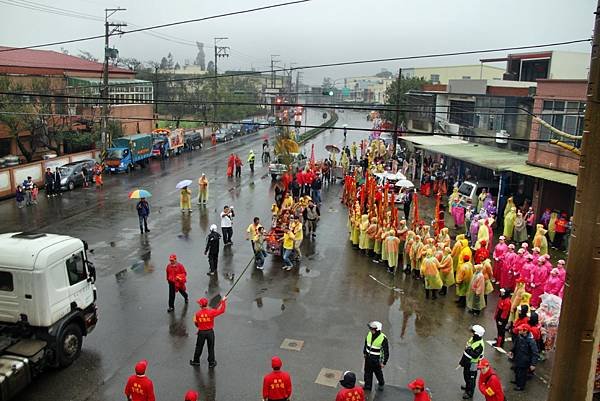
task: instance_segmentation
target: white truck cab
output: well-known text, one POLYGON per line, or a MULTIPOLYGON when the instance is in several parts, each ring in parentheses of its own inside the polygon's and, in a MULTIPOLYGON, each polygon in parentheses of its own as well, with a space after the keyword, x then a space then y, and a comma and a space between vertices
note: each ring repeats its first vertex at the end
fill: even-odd
POLYGON ((46 367, 62 367, 70 365, 80 354, 83 338, 93 330, 97 321, 95 279, 95 269, 87 259, 87 244, 82 240, 62 235, 34 233, 0 233, 0 400, 9 399, 2 395, 10 394, 28 384, 30 380, 21 379, 21 385, 12 384, 9 389, 5 388, 20 365, 24 376, 30 379, 46 367))

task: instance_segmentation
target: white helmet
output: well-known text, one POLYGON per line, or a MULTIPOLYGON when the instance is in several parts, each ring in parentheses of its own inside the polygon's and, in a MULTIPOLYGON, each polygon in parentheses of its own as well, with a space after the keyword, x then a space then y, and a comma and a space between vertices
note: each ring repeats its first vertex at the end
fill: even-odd
POLYGON ((210 231, 212 232, 216 232, 217 230, 217 226, 214 224, 213 223, 210 227, 210 231))
POLYGON ((473 325, 471 331, 476 335, 480 337, 483 337, 485 333, 485 329, 481 326, 479 325, 473 325))
POLYGON ((377 321, 373 321, 368 324, 368 327, 372 329, 376 329, 377 331, 381 331, 383 326, 381 322, 377 321))

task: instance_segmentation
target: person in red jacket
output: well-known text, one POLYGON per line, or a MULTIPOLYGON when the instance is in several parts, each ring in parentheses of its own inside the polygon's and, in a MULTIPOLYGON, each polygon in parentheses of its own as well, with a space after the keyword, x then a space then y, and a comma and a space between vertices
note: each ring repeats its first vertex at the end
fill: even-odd
POLYGON ((129 377, 124 392, 128 401, 155 401, 155 397, 153 383, 145 374, 147 366, 147 360, 140 360, 135 366, 135 374, 129 377))
POLYGON ((292 382, 289 373, 281 370, 282 362, 280 358, 276 356, 272 356, 271 363, 273 371, 264 376, 263 380, 262 397, 263 401, 289 401, 292 393, 292 382))
POLYGON ((216 309, 210 308, 208 306, 208 300, 205 298, 201 298, 197 301, 201 308, 195 315, 193 320, 198 330, 196 344, 193 359, 189 361, 191 366, 196 366, 200 365, 199 360, 206 341, 208 348, 208 358, 209 368, 214 368, 217 364, 214 353, 214 344, 215 340, 214 331, 214 318, 224 313, 226 309, 226 303, 227 297, 223 297, 223 298, 216 309))
POLYGON ((480 243, 480 248, 475 251, 475 255, 474 258, 475 264, 481 264, 484 260, 489 258, 489 252, 487 248, 487 241, 485 240, 481 240, 480 243))
POLYGON ((184 297, 186 305, 188 302, 188 295, 186 292, 187 273, 183 265, 177 261, 177 257, 175 254, 171 254, 169 258, 170 263, 166 266, 166 276, 169 288, 168 312, 172 312, 174 308, 175 293, 178 292, 184 297))
POLYGON ((188 390, 185 395, 184 401, 198 401, 198 394, 197 392, 192 390, 188 390))
POLYGON ((365 401, 365 396, 363 387, 359 386, 356 386, 356 377, 355 373, 350 371, 346 371, 343 376, 343 377, 339 382, 343 388, 337 393, 335 401, 365 401))
POLYGON ((508 322, 509 317, 511 308, 511 295, 510 290, 501 287, 500 292, 500 298, 499 298, 495 314, 495 318, 497 329, 498 336, 497 337, 495 347, 503 347, 504 342, 505 338, 506 326, 508 322))
POLYGON ((491 367, 488 359, 484 358, 478 362, 477 367, 481 372, 478 383, 479 390, 485 398, 485 401, 505 401, 505 398, 501 382, 495 371, 491 367))
POLYGON ((408 388, 413 392, 414 396, 414 401, 431 401, 431 397, 425 388, 425 383, 423 378, 417 378, 408 384, 408 388))

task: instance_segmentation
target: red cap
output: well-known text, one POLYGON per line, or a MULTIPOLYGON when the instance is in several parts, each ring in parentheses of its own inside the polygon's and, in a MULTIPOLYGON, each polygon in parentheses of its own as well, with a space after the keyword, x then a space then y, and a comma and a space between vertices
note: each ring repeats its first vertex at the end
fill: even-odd
POLYGON ((201 307, 205 307, 208 306, 208 299, 203 297, 203 298, 198 299, 197 302, 201 307))
POLYGON ((192 390, 188 390, 185 395, 185 397, 184 401, 197 401, 198 399, 198 394, 197 392, 192 390))
POLYGON ((144 375, 147 367, 148 362, 145 359, 140 361, 135 365, 135 373, 138 375, 144 375))
POLYGON ((423 389, 425 388, 425 384, 424 379, 420 378, 417 378, 408 384, 408 388, 412 390, 419 389, 423 389))
POLYGON ((175 260, 177 260, 177 258, 176 254, 171 254, 169 257, 169 259, 170 261, 175 260))
POLYGON ((469 255, 465 255, 463 258, 464 261, 466 262, 470 261, 470 257, 469 255))
POLYGON ((484 358, 478 362, 477 367, 479 369, 481 369, 485 367, 490 367, 490 363, 488 359, 484 358))
POLYGON ((281 359, 277 356, 273 356, 271 360, 271 364, 273 369, 279 369, 282 367, 282 363, 281 359))

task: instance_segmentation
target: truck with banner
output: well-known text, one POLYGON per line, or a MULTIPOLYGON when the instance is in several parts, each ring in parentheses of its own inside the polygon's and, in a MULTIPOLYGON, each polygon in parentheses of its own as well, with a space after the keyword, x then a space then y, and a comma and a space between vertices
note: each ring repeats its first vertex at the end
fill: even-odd
POLYGON ((164 128, 152 130, 152 133, 154 140, 152 152, 153 157, 162 155, 167 156, 177 155, 183 152, 185 143, 184 138, 184 130, 179 128, 172 130, 164 128))

